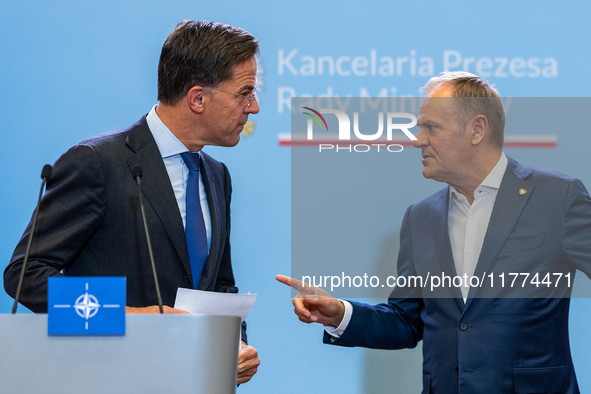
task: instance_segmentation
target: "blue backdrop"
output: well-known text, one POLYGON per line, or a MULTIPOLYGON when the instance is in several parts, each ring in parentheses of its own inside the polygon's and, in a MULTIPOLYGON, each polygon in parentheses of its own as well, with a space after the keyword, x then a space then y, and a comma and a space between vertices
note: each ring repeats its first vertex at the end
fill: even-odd
MULTIPOLYGON (((279 135, 290 131, 289 97, 293 95, 386 96, 419 95, 419 87, 446 68, 480 73, 496 84, 503 96, 586 97, 591 90, 587 71, 591 60, 591 28, 586 17, 591 13, 590 2, 503 1, 460 1, 440 3, 431 1, 333 2, 302 1, 283 4, 275 1, 210 2, 194 1, 106 1, 98 2, 62 1, 3 2, 0 18, 0 115, 4 141, 0 148, 3 177, 0 224, 0 269, 4 269, 34 207, 42 165, 54 162, 65 149, 87 137, 133 123, 156 103, 156 69, 161 45, 178 21, 185 19, 207 19, 240 26, 252 32, 261 42, 260 114, 253 117, 256 129, 235 148, 206 148, 209 153, 228 164, 234 181, 232 251, 240 291, 260 294, 249 320, 249 341, 258 349, 263 364, 253 381, 238 388, 241 393, 297 393, 307 390, 358 393, 382 392, 397 386, 401 392, 418 392, 420 383, 420 349, 390 352, 322 346, 320 328, 300 324, 292 313, 289 290, 273 280, 276 273, 290 273, 290 148, 279 146, 279 135)), ((581 114, 577 128, 555 131, 559 147, 550 149, 511 149, 506 152, 522 163, 557 170, 579 178, 591 187, 587 114, 581 114)), ((573 300, 571 311, 571 344, 582 392, 591 392, 590 362, 591 340, 584 328, 590 324, 590 300, 573 300)), ((397 229, 406 206, 442 186, 420 177, 419 154, 410 148, 406 155, 393 157, 393 165, 408 165, 419 170, 403 184, 409 192, 392 202, 391 228, 397 229)), ((10 312, 11 298, 1 292, 0 313, 10 312)))

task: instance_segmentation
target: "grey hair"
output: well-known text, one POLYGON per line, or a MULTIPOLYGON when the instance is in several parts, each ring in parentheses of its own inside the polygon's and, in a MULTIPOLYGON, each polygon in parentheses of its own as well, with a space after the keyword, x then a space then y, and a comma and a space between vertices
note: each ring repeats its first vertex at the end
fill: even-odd
POLYGON ((453 104, 458 113, 459 120, 464 123, 464 127, 475 115, 484 115, 487 119, 489 123, 490 135, 490 142, 499 148, 503 148, 504 138, 505 115, 499 93, 494 86, 479 76, 463 71, 457 71, 453 72, 444 72, 439 76, 431 78, 423 88, 426 93, 442 85, 451 87, 452 92, 452 96, 460 100, 453 100, 453 104))

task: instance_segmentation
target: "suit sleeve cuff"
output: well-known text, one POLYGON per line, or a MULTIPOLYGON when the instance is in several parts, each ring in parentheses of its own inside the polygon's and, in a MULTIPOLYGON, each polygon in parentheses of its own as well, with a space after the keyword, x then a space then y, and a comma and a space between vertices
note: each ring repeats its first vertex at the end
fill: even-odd
POLYGON ((331 326, 324 326, 325 331, 333 338, 339 338, 343 334, 347 327, 351 319, 352 314, 353 310, 351 303, 345 300, 339 300, 343 305, 345 309, 343 318, 339 326, 335 328, 331 326))

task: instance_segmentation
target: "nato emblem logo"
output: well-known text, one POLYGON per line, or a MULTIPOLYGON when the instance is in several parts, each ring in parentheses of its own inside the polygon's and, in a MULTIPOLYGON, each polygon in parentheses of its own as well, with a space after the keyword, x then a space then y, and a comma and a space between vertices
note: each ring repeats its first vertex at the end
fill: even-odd
POLYGON ((126 282, 126 277, 49 277, 48 282, 48 335, 125 335, 125 328, 126 282))

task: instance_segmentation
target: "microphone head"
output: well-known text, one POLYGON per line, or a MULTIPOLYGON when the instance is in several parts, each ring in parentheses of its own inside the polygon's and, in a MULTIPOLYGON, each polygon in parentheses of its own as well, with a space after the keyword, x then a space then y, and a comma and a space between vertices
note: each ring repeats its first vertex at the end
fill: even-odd
POLYGON ((41 177, 41 178, 47 180, 51 177, 52 173, 52 166, 48 164, 44 165, 44 166, 42 170, 41 177))
POLYGON ((135 178, 140 177, 138 178, 142 178, 143 174, 143 171, 141 166, 136 164, 133 168, 132 171, 133 177, 135 178))

